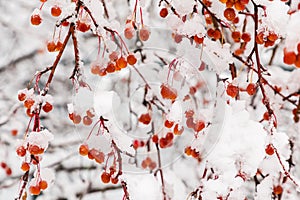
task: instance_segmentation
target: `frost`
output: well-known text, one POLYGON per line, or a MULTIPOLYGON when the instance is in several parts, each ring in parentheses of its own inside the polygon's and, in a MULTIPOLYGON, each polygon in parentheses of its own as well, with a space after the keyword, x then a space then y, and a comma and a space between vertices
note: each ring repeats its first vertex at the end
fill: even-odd
POLYGON ((173 3, 174 6, 177 12, 182 16, 186 15, 190 13, 192 13, 195 2, 194 1, 186 0, 174 0, 173 3))
POLYGON ((105 115, 113 110, 113 107, 117 108, 118 107, 120 103, 120 99, 117 93, 113 91, 101 91, 99 90, 95 92, 94 97, 94 105, 95 113, 99 116, 105 115))
POLYGON ((42 148, 46 150, 49 144, 49 141, 53 140, 53 134, 51 133, 46 129, 39 132, 31 132, 26 140, 29 144, 37 145, 42 148))

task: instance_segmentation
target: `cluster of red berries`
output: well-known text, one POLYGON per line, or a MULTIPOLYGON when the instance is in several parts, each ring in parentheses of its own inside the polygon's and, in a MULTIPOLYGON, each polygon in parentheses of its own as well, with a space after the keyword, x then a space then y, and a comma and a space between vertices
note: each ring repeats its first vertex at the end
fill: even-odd
POLYGON ((142 161, 141 166, 143 169, 149 168, 150 170, 154 170, 157 166, 156 162, 151 159, 150 157, 147 157, 142 161))
POLYGON ((104 162, 105 158, 105 154, 102 152, 94 148, 90 149, 89 148, 87 144, 81 144, 79 148, 79 154, 83 156, 88 156, 89 159, 94 160, 98 163, 100 164, 104 162))
POLYGON ((249 83, 246 88, 247 89, 241 89, 237 86, 231 83, 227 85, 226 91, 227 95, 233 98, 236 98, 240 90, 241 91, 245 91, 251 96, 255 94, 257 89, 257 87, 255 83, 249 83))
POLYGON ((284 55, 283 60, 285 64, 292 65, 294 64, 296 67, 300 68, 300 43, 298 43, 297 48, 297 54, 293 51, 288 51, 285 47, 284 51, 284 55))
POLYGON ((12 170, 5 162, 1 162, 0 164, 2 169, 4 170, 7 176, 11 176, 12 172, 12 170))
POLYGON ((132 144, 132 147, 136 150, 141 147, 144 147, 145 146, 145 142, 144 141, 135 139, 132 144))
POLYGON ((265 47, 269 47, 274 45, 274 44, 278 38, 278 36, 276 33, 269 31, 267 36, 266 33, 267 32, 262 31, 258 33, 255 39, 256 39, 256 43, 259 44, 263 45, 263 43, 265 47))
MULTIPOLYGON (((136 27, 135 23, 131 20, 127 20, 126 22, 126 26, 124 30, 124 35, 128 40, 132 39, 135 35, 136 31, 136 27)), ((141 41, 147 41, 149 38, 151 33, 149 28, 147 26, 143 25, 142 26, 139 30, 138 34, 141 41)))
MULTIPOLYGON (((19 91, 18 96, 18 100, 23 102, 25 108, 27 109, 26 112, 29 117, 32 117, 33 115, 31 111, 32 106, 35 104, 35 99, 33 95, 27 94, 29 93, 28 90, 21 90, 23 91, 19 91)), ((53 109, 53 105, 49 102, 47 101, 42 103, 42 110, 47 113, 51 111, 53 109)))
MULTIPOLYGON (((31 163, 35 165, 37 165, 41 159, 40 155, 43 153, 44 153, 44 149, 36 145, 32 145, 28 145, 28 146, 27 150, 23 145, 18 147, 16 150, 17 155, 20 157, 25 157, 28 151, 30 153, 32 160, 31 158, 31 163)), ((30 168, 29 164, 22 163, 21 168, 22 170, 27 171, 24 169, 30 168)))
MULTIPOLYGON (((40 10, 36 9, 32 15, 31 16, 31 24, 36 26, 41 24, 42 22, 42 18, 40 14, 40 10)), ((58 5, 54 5, 51 9, 51 14, 53 17, 57 17, 61 15, 62 11, 60 7, 58 5)), ((47 1, 42 1, 43 3, 47 1)))
POLYGON ((177 123, 175 125, 175 122, 170 120, 165 120, 164 125, 166 128, 170 128, 174 127, 173 130, 174 135, 181 135, 183 133, 184 129, 185 128, 177 123))
POLYGON ((173 142, 174 134, 172 132, 168 132, 165 136, 166 137, 163 137, 159 138, 157 134, 154 134, 152 137, 152 142, 156 144, 159 144, 160 148, 166 148, 172 146, 173 142))
POLYGON ((134 54, 128 54, 126 58, 123 56, 118 57, 118 53, 116 52, 112 52, 109 56, 110 61, 104 66, 99 62, 92 63, 91 68, 91 73, 97 75, 101 76, 105 76, 107 73, 111 73, 122 70, 122 69, 126 68, 128 64, 130 65, 134 65, 137 61, 137 60, 134 54))
POLYGON ((208 37, 213 38, 211 39, 217 40, 221 39, 222 35, 220 30, 217 28, 218 29, 210 28, 207 30, 207 33, 208 37))
POLYGON ((240 47, 239 48, 235 50, 234 54, 237 55, 239 55, 243 54, 246 48, 247 43, 251 41, 251 37, 250 33, 244 32, 241 34, 241 32, 237 31, 233 31, 231 35, 232 39, 237 43, 242 42, 240 47))
POLYGON ((230 8, 234 7, 237 11, 241 11, 245 9, 246 6, 249 2, 249 0, 218 0, 222 3, 226 4, 227 9, 228 8, 230 8))
POLYGON ((113 166, 112 165, 109 169, 110 171, 109 173, 105 171, 103 173, 102 171, 101 177, 101 181, 106 184, 110 182, 113 184, 117 184, 119 181, 118 176, 120 172, 119 172, 117 176, 113 177, 113 175, 116 171, 116 168, 113 166))
POLYGON ((41 191, 47 189, 48 185, 47 181, 43 180, 41 180, 35 185, 31 185, 29 188, 29 192, 33 195, 39 195, 41 191))
POLYGON ((55 42, 53 41, 48 41, 47 44, 47 50, 50 52, 55 52, 60 51, 63 46, 63 43, 60 41, 55 42))
POLYGON ((161 90, 160 91, 161 96, 165 99, 168 99, 174 101, 177 97, 177 91, 176 89, 171 87, 170 85, 166 84, 162 84, 160 87, 161 90))
POLYGON ((94 109, 93 108, 89 108, 91 109, 86 110, 86 115, 82 117, 84 118, 82 119, 81 115, 75 112, 71 113, 69 113, 69 117, 71 121, 72 120, 74 124, 78 124, 82 121, 84 125, 88 126, 92 124, 93 120, 93 118, 95 115, 94 109))
POLYGON ((196 149, 192 149, 191 146, 189 146, 185 148, 185 153, 187 156, 191 156, 196 159, 200 162, 201 160, 200 154, 196 149))
POLYGON ((195 120, 194 117, 194 111, 192 110, 188 110, 185 112, 186 122, 187 127, 192 129, 196 132, 199 132, 205 128, 205 122, 202 120, 195 120))

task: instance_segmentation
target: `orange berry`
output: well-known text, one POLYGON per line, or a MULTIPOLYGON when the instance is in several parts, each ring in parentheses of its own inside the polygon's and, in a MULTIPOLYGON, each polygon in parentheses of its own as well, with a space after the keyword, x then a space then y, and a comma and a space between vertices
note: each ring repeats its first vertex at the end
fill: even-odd
POLYGON ((82 32, 88 32, 86 31, 90 30, 90 24, 88 24, 85 22, 83 22, 79 20, 79 21, 76 22, 77 27, 77 31, 78 30, 82 32))
POLYGON ((31 24, 33 25, 37 25, 41 24, 42 20, 41 16, 39 14, 35 14, 31 16, 31 24))
POLYGON ((11 176, 12 174, 12 170, 9 166, 8 169, 7 167, 5 171, 7 176, 11 176))
POLYGON ((138 140, 134 140, 132 145, 135 150, 139 147, 140 144, 138 140))
POLYGON ((79 148, 79 154, 83 156, 84 156, 88 155, 89 151, 88 145, 86 144, 81 144, 79 148))
POLYGON ((56 48, 56 45, 54 41, 48 41, 47 46, 47 50, 50 52, 54 52, 56 48))
POLYGON ((227 87, 226 91, 227 95, 232 96, 230 97, 235 98, 238 94, 239 89, 238 88, 237 86, 231 84, 230 83, 227 87))
POLYGON ((61 8, 56 5, 52 7, 51 10, 51 15, 55 17, 61 16, 60 15, 62 12, 61 8))
POLYGON ((62 49, 63 45, 64 44, 60 41, 58 41, 55 47, 55 51, 60 51, 62 49))
POLYGON ((87 126, 91 125, 93 120, 89 117, 88 116, 84 116, 83 119, 83 124, 87 126))
POLYGON ((297 68, 300 68, 300 53, 298 53, 296 57, 296 59, 295 63, 294 63, 297 68))
POLYGON ((17 155, 21 157, 24 157, 26 153, 26 150, 24 146, 19 146, 16 150, 17 155))
POLYGON ((135 31, 133 27, 127 27, 126 29, 125 27, 124 34, 125 38, 129 39, 129 40, 133 38, 135 34, 135 31))
POLYGON ((185 148, 185 154, 189 156, 192 154, 192 150, 190 146, 189 146, 185 148))
POLYGON ((198 44, 202 44, 204 40, 204 37, 199 37, 196 35, 195 34, 194 39, 195 43, 198 44))
POLYGON ((74 113, 73 116, 73 123, 75 124, 79 124, 81 121, 81 116, 78 114, 74 113))
POLYGON ((34 114, 30 111, 32 110, 28 108, 27 110, 26 108, 26 112, 27 116, 32 117, 33 117, 34 114))
POLYGON ((125 68, 127 66, 127 62, 125 58, 124 57, 120 57, 116 62, 117 67, 121 69, 125 68))
POLYGON ((238 2, 235 2, 234 6, 237 11, 241 11, 245 9, 245 5, 237 1, 238 2))
POLYGON ((130 54, 127 56, 127 60, 128 64, 133 65, 137 62, 137 61, 136 57, 132 54, 130 54))
POLYGON ((244 39, 245 42, 249 42, 251 39, 251 35, 249 33, 245 32, 244 32, 241 37, 243 41, 244 39))
POLYGON ((40 187, 38 186, 30 186, 29 188, 29 192, 33 195, 39 195, 41 191, 40 192, 40 187))
POLYGON ((284 51, 284 55, 283 59, 284 63, 290 65, 294 64, 296 60, 296 56, 295 52, 291 51, 289 52, 285 50, 284 51))
POLYGON ((168 15, 168 9, 166 8, 162 8, 160 11, 160 15, 163 19, 164 18, 168 15))
POLYGON ((240 42, 241 35, 239 31, 235 31, 233 32, 232 33, 232 37, 235 42, 240 42))
POLYGON ((94 158, 96 162, 100 164, 104 162, 105 158, 105 154, 103 152, 99 152, 99 150, 95 156, 94 154, 94 158))
POLYGON ((198 132, 205 128, 205 122, 201 120, 197 120, 195 123, 193 128, 195 132, 198 132))
POLYGON ((267 38, 269 38, 267 39, 273 42, 277 40, 278 38, 277 34, 273 33, 275 32, 270 32, 267 38))
POLYGON ((29 109, 34 105, 35 101, 32 99, 26 99, 24 102, 24 107, 28 109, 29 109))
POLYGON ((174 122, 174 121, 165 120, 164 125, 165 127, 170 128, 173 126, 174 122))
POLYGON ((97 64, 93 63, 91 66, 91 73, 95 75, 98 75, 100 71, 100 66, 97 64))
POLYGON ((169 142, 173 140, 174 136, 172 132, 168 132, 166 135, 166 137, 165 137, 169 142))
POLYGON ((259 44, 263 44, 264 42, 264 36, 263 32, 261 32, 257 34, 256 39, 256 43, 259 44))
POLYGON ((150 166, 148 166, 150 170, 154 170, 157 166, 156 162, 153 162, 153 161, 148 165, 150 166))
POLYGON ((107 73, 111 73, 115 72, 115 67, 114 63, 110 62, 107 64, 107 65, 106 69, 107 73))
POLYGON ((30 145, 28 148, 29 153, 33 155, 35 155, 43 153, 44 150, 38 146, 36 145, 30 145))
POLYGON ((263 116, 263 119, 267 121, 270 120, 270 116, 268 112, 269 111, 266 111, 263 116))
POLYGON ((225 12, 223 13, 225 18, 229 21, 233 21, 235 19, 236 15, 235 10, 232 8, 227 8, 223 11, 225 12))
POLYGON ((283 193, 283 189, 279 184, 278 186, 274 186, 273 189, 273 191, 275 195, 279 195, 283 193))
POLYGON ((43 190, 47 189, 48 185, 47 181, 43 180, 42 179, 39 183, 39 187, 42 191, 43 190))
POLYGON ((172 100, 173 102, 177 97, 177 92, 175 88, 171 88, 169 85, 163 84, 161 86, 161 90, 160 92, 163 98, 172 100))
POLYGON ((110 181, 111 175, 109 173, 105 172, 103 172, 101 176, 101 179, 103 183, 109 183, 110 181))
POLYGON ((256 85, 254 83, 250 83, 250 85, 249 83, 246 89, 247 93, 250 95, 254 95, 256 91, 256 85))
POLYGON ((181 135, 183 133, 184 129, 184 128, 182 125, 180 129, 179 128, 179 124, 176 124, 173 131, 175 135, 181 135))
POLYGON ((27 171, 29 171, 30 167, 29 163, 25 162, 23 162, 21 166, 21 169, 26 172, 27 171))
POLYGON ((111 183, 113 184, 117 184, 119 180, 117 177, 113 177, 115 178, 111 177, 111 183))

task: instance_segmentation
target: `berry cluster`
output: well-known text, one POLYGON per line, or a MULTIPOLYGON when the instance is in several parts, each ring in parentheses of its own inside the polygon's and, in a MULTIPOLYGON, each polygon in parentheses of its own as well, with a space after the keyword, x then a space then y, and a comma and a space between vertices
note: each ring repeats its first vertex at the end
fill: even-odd
POLYGON ((147 157, 142 161, 141 166, 143 169, 149 168, 150 170, 154 170, 157 166, 156 162, 151 159, 150 157, 147 157))
POLYGON ((186 120, 186 124, 188 128, 192 129, 196 132, 198 132, 202 131, 205 127, 205 122, 203 120, 199 120, 194 118, 194 111, 192 110, 187 110, 185 113, 186 120))
POLYGON ((298 43, 297 48, 297 54, 293 51, 288 51, 285 47, 284 52, 283 62, 286 64, 291 65, 295 64, 294 65, 299 68, 300 68, 300 43, 298 43))
POLYGON ((90 149, 89 148, 87 144, 81 144, 79 148, 79 154, 83 156, 89 156, 87 157, 91 160, 95 160, 97 163, 102 164, 104 162, 105 158, 105 154, 101 151, 98 150, 94 148, 90 149))
POLYGON ((191 156, 196 159, 200 162, 201 160, 200 154, 196 149, 192 149, 191 146, 189 146, 185 148, 185 153, 187 156, 191 156))
POLYGON ((274 44, 278 38, 278 35, 275 33, 271 31, 262 31, 258 33, 255 39, 256 39, 256 43, 259 44, 263 45, 263 43, 265 47, 269 47, 274 45, 274 44))
POLYGON ((12 170, 5 162, 1 162, 0 165, 1 167, 5 172, 7 176, 11 176, 12 172, 12 170))
POLYGON ((74 111, 70 112, 69 115, 69 119, 75 124, 80 124, 81 120, 83 124, 87 126, 91 125, 93 121, 93 119, 95 116, 95 112, 93 108, 91 108, 85 111, 86 115, 83 116, 83 119, 80 114, 74 111))
POLYGON ((29 117, 32 117, 33 115, 33 111, 36 109, 38 109, 38 106, 41 106, 42 110, 47 113, 51 111, 53 108, 52 101, 53 101, 51 96, 49 95, 43 96, 39 95, 35 95, 33 94, 33 90, 23 89, 18 92, 18 100, 23 102, 24 107, 26 108, 26 112, 29 117))
POLYGON ((145 146, 145 142, 144 141, 135 139, 132 144, 132 147, 136 150, 141 147, 144 147, 145 146))
POLYGON ((222 3, 226 4, 227 9, 228 8, 230 8, 234 7, 237 11, 241 11, 245 9, 246 6, 249 2, 249 0, 218 0, 222 3))
MULTIPOLYGON (((35 9, 32 15, 31 16, 31 24, 36 26, 41 24, 42 22, 42 18, 40 13, 43 7, 43 5, 46 1, 47 0, 41 0, 42 4, 42 7, 41 5, 40 9, 35 9)), ((61 7, 57 6, 59 5, 55 5, 51 7, 51 11, 50 12, 53 17, 59 17, 61 15, 62 11, 61 7)))
POLYGON ((116 171, 116 168, 113 166, 112 165, 109 169, 110 172, 109 173, 105 171, 103 173, 102 171, 101 177, 101 181, 106 184, 110 182, 113 184, 117 184, 119 181, 118 174, 117 176, 113 176, 116 171))
POLYGON ((35 185, 31 185, 29 188, 29 192, 33 195, 39 195, 41 191, 47 189, 48 185, 47 181, 43 180, 41 180, 35 185))

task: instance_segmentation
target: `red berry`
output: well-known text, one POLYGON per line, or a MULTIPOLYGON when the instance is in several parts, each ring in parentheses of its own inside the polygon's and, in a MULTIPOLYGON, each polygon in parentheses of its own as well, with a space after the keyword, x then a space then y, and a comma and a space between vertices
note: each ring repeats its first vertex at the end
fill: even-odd
POLYGON ((5 162, 1 162, 1 166, 3 169, 7 168, 7 164, 5 162))
POLYGON ((198 132, 205 128, 205 122, 201 120, 197 120, 195 123, 193 128, 195 132, 198 132))
POLYGON ((157 135, 156 134, 152 136, 152 139, 153 143, 157 144, 159 139, 157 135))
POLYGON ((73 123, 75 124, 79 124, 81 121, 81 116, 78 114, 74 113, 73 116, 73 123))
POLYGON ((79 154, 83 156, 89 155, 88 154, 89 152, 89 148, 87 144, 81 144, 79 148, 79 154))
POLYGON ((196 35, 195 34, 194 39, 195 43, 198 44, 202 44, 204 40, 204 37, 199 37, 196 35))
POLYGON ((16 136, 18 134, 18 130, 17 129, 13 129, 12 131, 11 129, 11 134, 12 136, 16 136))
POLYGON ((284 63, 290 65, 294 64, 296 60, 296 56, 295 52, 291 51, 289 52, 285 50, 284 53, 284 55, 283 59, 284 63))
POLYGON ((165 138, 170 142, 173 140, 174 136, 172 132, 168 132, 165 138))
POLYGON ((166 8, 162 8, 160 11, 160 15, 163 19, 164 18, 168 15, 168 9, 166 8))
POLYGON ((21 166, 21 168, 24 172, 29 171, 30 167, 29 163, 25 162, 23 162, 21 166))
POLYGON ((101 176, 101 179, 103 183, 109 183, 110 181, 111 175, 109 173, 105 172, 103 172, 101 176))
POLYGON ((111 183, 113 184, 117 184, 119 180, 117 177, 113 178, 112 176, 111 178, 111 183))
POLYGON ((139 147, 139 143, 140 144, 138 140, 134 140, 133 143, 133 145, 132 145, 135 150, 139 147))
POLYGON ((140 40, 145 41, 147 41, 148 40, 150 36, 150 32, 148 28, 147 27, 143 27, 139 30, 139 34, 140 40))
POLYGON ((297 68, 300 68, 300 53, 298 53, 296 57, 296 59, 295 63, 294 63, 297 68))
POLYGON ((239 89, 238 88, 237 86, 231 84, 230 83, 227 87, 226 91, 227 95, 232 96, 230 97, 235 98, 238 94, 239 89))
POLYGON ((90 117, 86 116, 84 116, 83 119, 83 124, 87 126, 88 126, 92 124, 92 119, 90 117))
POLYGON ((170 128, 173 126, 174 122, 174 121, 165 120, 164 125, 165 127, 170 128))
POLYGON ((96 162, 100 164, 104 162, 105 158, 105 154, 103 152, 99 152, 99 150, 95 156, 94 154, 94 158, 96 162))
POLYGON ((136 57, 132 54, 130 54, 127 56, 127 60, 128 64, 133 65, 137 62, 137 61, 136 57))
POLYGON ((275 195, 279 195, 283 193, 283 189, 279 184, 278 186, 274 186, 273 189, 273 191, 275 195))
POLYGON ((271 118, 270 117, 268 111, 266 111, 263 116, 263 119, 267 121, 271 118))
POLYGON ((270 144, 268 144, 265 149, 265 152, 269 155, 273 155, 274 153, 274 149, 272 145, 270 144))
POLYGON ((189 146, 185 148, 185 154, 189 156, 191 155, 192 151, 191 147, 189 146))
POLYGON ((29 188, 29 192, 33 195, 39 195, 40 193, 40 187, 38 186, 30 186, 29 188))
POLYGON ((133 38, 135 34, 135 31, 133 27, 127 27, 126 29, 125 27, 124 34, 125 38, 129 39, 129 40, 133 38))
POLYGON ((241 35, 239 31, 236 31, 232 32, 232 37, 235 43, 236 42, 240 42, 241 35))
POLYGON ((18 96, 18 100, 20 101, 24 101, 26 98, 26 94, 24 93, 19 93, 18 96))
POLYGON ((26 99, 24 102, 24 107, 28 109, 29 109, 34 105, 35 101, 32 99, 26 99))
POLYGON ((85 32, 89 30, 90 30, 90 24, 85 23, 87 22, 77 21, 76 26, 77 24, 77 30, 82 31, 80 32, 85 32))
POLYGON ((171 88, 169 85, 163 84, 161 86, 161 90, 160 92, 163 98, 172 100, 172 101, 176 99, 177 97, 177 92, 175 88, 171 88))
POLYGON ((249 33, 245 32, 244 32, 241 37, 241 39, 245 41, 245 42, 249 42, 251 39, 251 35, 249 33))
POLYGON ((31 16, 31 24, 33 25, 37 25, 41 24, 42 20, 41 16, 39 14, 35 14, 31 16))
POLYGON ((249 83, 246 89, 247 93, 250 95, 254 95, 256 91, 256 85, 254 83, 250 83, 250 85, 249 83))
POLYGON ((54 52, 56 48, 56 45, 54 41, 49 41, 47 44, 47 50, 50 52, 54 52))
POLYGON ((56 5, 52 7, 51 10, 51 15, 55 17, 61 16, 60 15, 62 11, 61 8, 56 5))
POLYGON ((37 145, 30 145, 28 148, 29 153, 33 155, 35 155, 40 154, 44 152, 44 150, 37 145))
POLYGON ((19 146, 16 150, 17 155, 21 157, 25 156, 26 152, 26 150, 24 146, 19 146))
POLYGON ((226 8, 224 11, 224 17, 229 21, 233 21, 235 19, 236 15, 235 10, 232 8, 226 8))
POLYGON ((269 38, 267 39, 273 42, 275 42, 278 38, 277 34, 273 33, 275 32, 270 32, 267 38, 269 38))
POLYGON ((51 111, 53 108, 52 104, 48 103, 50 102, 45 102, 47 103, 42 107, 43 111, 47 113, 51 111))
POLYGON ((115 67, 114 63, 110 62, 107 64, 106 71, 108 73, 112 73, 116 71, 116 65, 115 67))
POLYGON ((43 180, 42 179, 39 183, 39 187, 42 191, 43 190, 47 189, 48 185, 47 181, 43 180))
POLYGON ((63 47, 63 43, 60 41, 58 41, 55 47, 55 51, 60 51, 63 47))
POLYGON ((138 120, 140 120, 138 121, 144 124, 147 125, 151 122, 151 115, 148 113, 144 114, 142 114, 139 118, 138 120))

